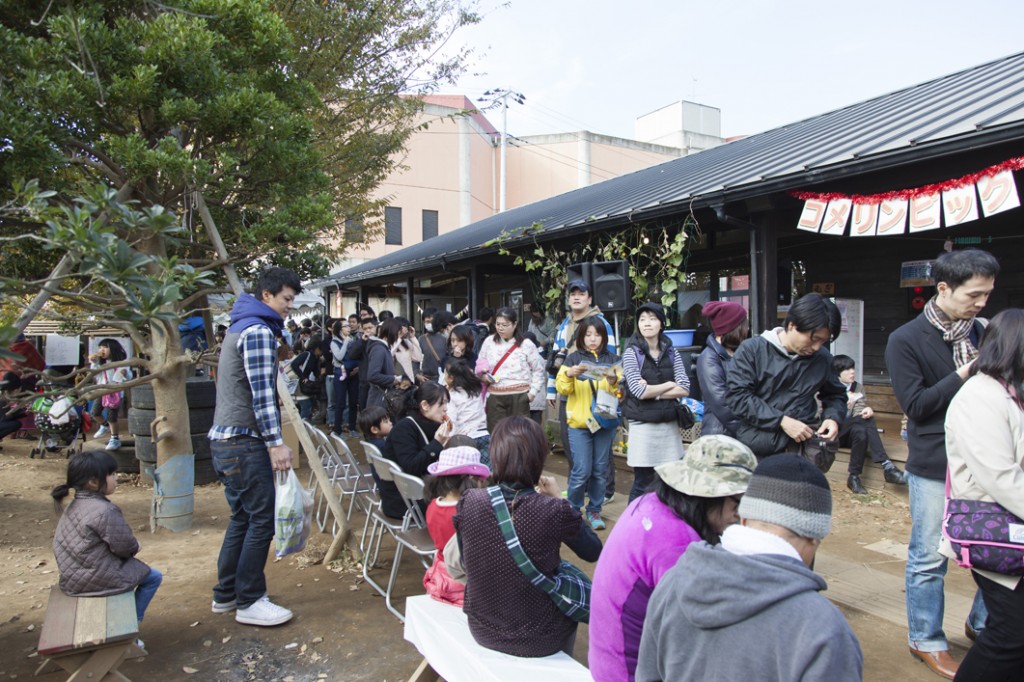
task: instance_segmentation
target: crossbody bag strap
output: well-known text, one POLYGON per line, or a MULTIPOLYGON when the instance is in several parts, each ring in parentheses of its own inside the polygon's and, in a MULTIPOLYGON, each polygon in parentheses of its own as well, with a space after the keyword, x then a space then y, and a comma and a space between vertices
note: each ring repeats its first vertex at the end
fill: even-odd
POLYGON ((412 421, 420 433, 424 440, 424 445, 429 445, 430 440, 426 435, 421 426, 416 421, 411 415, 405 418, 412 421))
POLYGON ((441 361, 439 355, 436 350, 428 335, 426 338, 428 348, 436 361, 439 365, 441 361))
POLYGON ((515 531, 511 515, 499 486, 487 487, 493 508, 497 517, 499 529, 503 536, 514 561, 527 578, 530 583, 550 595, 555 589, 555 582, 539 571, 526 554, 515 531))
POLYGON ((515 342, 506 352, 499 360, 491 372, 492 376, 496 376, 499 369, 505 361, 519 346, 519 342, 515 342))

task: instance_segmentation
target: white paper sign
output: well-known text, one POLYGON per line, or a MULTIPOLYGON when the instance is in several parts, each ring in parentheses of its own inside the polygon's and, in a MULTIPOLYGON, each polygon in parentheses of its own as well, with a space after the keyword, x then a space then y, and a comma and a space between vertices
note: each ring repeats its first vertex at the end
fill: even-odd
POLYGON ((806 200, 798 225, 798 229, 817 233, 821 225, 827 207, 827 203, 819 200, 806 200))
POLYGON ((64 336, 57 334, 47 334, 45 346, 45 361, 48 366, 78 366, 80 362, 80 336, 64 336))
POLYGON ((975 185, 971 184, 966 186, 948 190, 942 192, 942 202, 945 227, 955 226, 978 219, 978 212, 975 189, 975 185))
POLYGON ((986 217, 1008 210, 1019 207, 1020 203, 1013 175, 1010 170, 1006 170, 989 177, 984 177, 978 180, 977 184, 983 212, 986 217))
POLYGON ((905 199, 895 199, 891 200, 883 200, 879 206, 879 214, 876 233, 878 236, 895 235, 903 234, 905 229, 908 210, 908 201, 905 199))
POLYGON ((910 201, 909 222, 909 232, 913 233, 936 229, 941 226, 941 204, 938 193, 914 196, 910 201))
POLYGON ((876 230, 879 212, 879 204, 854 204, 852 209, 851 228, 850 237, 873 236, 876 234, 876 230))
POLYGON ((828 234, 838 236, 843 235, 852 210, 852 201, 849 199, 835 199, 829 202, 820 231, 821 234, 828 234))

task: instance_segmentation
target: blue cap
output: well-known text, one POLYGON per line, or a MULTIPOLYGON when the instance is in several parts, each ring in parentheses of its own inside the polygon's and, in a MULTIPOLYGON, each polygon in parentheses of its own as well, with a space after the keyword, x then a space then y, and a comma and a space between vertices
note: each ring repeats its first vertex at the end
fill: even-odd
POLYGON ((588 285, 584 280, 580 279, 575 279, 570 282, 568 288, 569 293, 578 290, 582 291, 586 293, 590 293, 590 289, 588 285))

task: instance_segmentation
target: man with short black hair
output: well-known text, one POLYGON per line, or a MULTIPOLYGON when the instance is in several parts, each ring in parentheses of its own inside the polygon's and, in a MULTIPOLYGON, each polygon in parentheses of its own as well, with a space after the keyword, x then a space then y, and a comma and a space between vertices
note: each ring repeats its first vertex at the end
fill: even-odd
POLYGON ((651 595, 644 624, 635 678, 637 682, 716 679, 785 682, 796 680, 828 680, 832 682, 861 682, 863 673, 863 658, 857 638, 842 613, 821 594, 828 584, 810 568, 821 542, 831 529, 832 497, 827 479, 815 466, 798 455, 785 453, 763 460, 754 471, 738 508, 740 524, 728 525, 716 547, 703 542, 691 543, 676 565, 667 571, 651 595))
POLYGON ((418 340, 422 354, 422 358, 420 370, 422 376, 431 381, 438 381, 440 371, 445 361, 447 354, 447 345, 446 330, 450 324, 454 322, 454 317, 446 311, 429 308, 423 311, 423 320, 424 334, 418 340))
MULTIPOLYGON (((607 348, 618 349, 614 330, 604 317, 599 307, 593 305, 593 298, 588 284, 582 279, 569 281, 567 299, 569 312, 551 337, 552 345, 548 353, 555 354, 565 350, 563 357, 576 350, 576 338, 579 325, 582 321, 590 317, 599 317, 604 323, 608 337, 607 348)), ((573 460, 569 441, 568 426, 566 411, 567 397, 558 395, 555 389, 555 376, 549 376, 547 387, 548 406, 553 408, 557 403, 561 442, 571 471, 573 460)), ((606 485, 605 504, 609 503, 613 500, 615 492, 614 455, 609 458, 609 469, 606 476, 606 485)))
MULTIPOLYGON (((999 271, 998 261, 990 254, 977 248, 943 253, 935 262, 932 273, 937 293, 926 304, 922 315, 896 329, 889 337, 885 357, 895 396, 908 418, 908 458, 905 474, 909 486, 912 526, 906 569, 906 601, 908 620, 908 641, 911 653, 939 675, 952 680, 960 664, 948 653, 948 643, 943 630, 944 578, 948 561, 938 551, 944 507, 947 463, 944 428, 947 407, 970 373, 985 325, 976 318, 988 301, 999 271)), ((979 591, 965 627, 969 637, 984 628, 987 615, 979 591)))
POLYGON ((240 623, 261 626, 277 625, 292 619, 292 611, 272 603, 268 598, 264 569, 274 531, 274 471, 289 471, 293 453, 283 440, 277 403, 278 337, 296 296, 302 289, 298 276, 287 268, 273 267, 261 273, 254 287, 255 296, 242 292, 232 309, 230 325, 222 345, 218 367, 217 398, 213 425, 209 433, 213 464, 223 485, 231 513, 217 564, 218 583, 214 590, 213 613, 237 612, 235 618, 240 623))
POLYGON ((782 325, 741 343, 730 362, 727 378, 726 404, 738 420, 736 438, 748 446, 759 459, 789 450, 795 451, 801 443, 816 435, 831 441, 836 439, 846 414, 847 392, 832 370, 832 357, 826 345, 838 332, 836 305, 813 292, 800 298, 791 305, 782 325), (819 423, 819 400, 822 417, 819 423))

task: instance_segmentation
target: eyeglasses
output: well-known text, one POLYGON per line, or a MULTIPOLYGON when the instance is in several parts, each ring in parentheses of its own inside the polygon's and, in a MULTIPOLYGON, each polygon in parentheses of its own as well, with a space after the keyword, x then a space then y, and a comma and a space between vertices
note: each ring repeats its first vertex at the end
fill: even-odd
POLYGON ((507 329, 515 327, 515 323, 496 323, 495 326, 496 329, 507 329))

